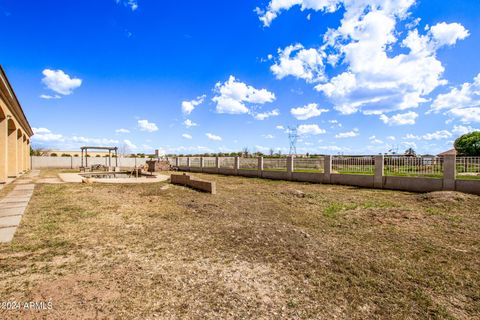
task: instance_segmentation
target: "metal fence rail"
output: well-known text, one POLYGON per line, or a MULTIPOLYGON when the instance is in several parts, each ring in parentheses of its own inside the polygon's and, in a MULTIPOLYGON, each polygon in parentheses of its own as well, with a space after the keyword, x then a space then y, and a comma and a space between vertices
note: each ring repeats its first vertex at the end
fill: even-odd
POLYGON ((420 157, 400 156, 397 157, 385 157, 384 161, 385 165, 384 171, 386 175, 409 175, 416 176, 414 175, 423 176, 427 175, 436 176, 443 176, 443 157, 420 157))
POLYGON ((207 168, 212 168, 216 167, 216 158, 214 157, 204 157, 203 160, 203 166, 207 168))
POLYGON ((257 169, 258 167, 258 158, 239 158, 239 165, 240 169, 257 169))
POLYGON ((224 158, 220 158, 219 160, 219 164, 220 168, 226 168, 233 169, 234 167, 235 162, 235 158, 233 157, 226 157, 224 158))
POLYGON ((183 157, 179 157, 178 160, 178 166, 187 166, 187 158, 183 157))
POLYGON ((190 160, 190 166, 193 167, 200 167, 200 157, 191 157, 190 160))
POLYGON ((457 157, 456 160, 456 165, 457 175, 462 175, 466 176, 471 175, 475 176, 476 175, 480 175, 480 157, 457 157))
POLYGON ((332 168, 333 172, 341 173, 364 174, 373 174, 375 169, 374 168, 375 160, 374 156, 333 156, 332 159, 332 168))
POLYGON ((264 164, 263 162, 264 168, 264 170, 273 170, 286 171, 287 169, 287 159, 285 158, 264 158, 264 164))
POLYGON ((307 171, 324 172, 324 157, 319 157, 315 158, 294 158, 294 171, 307 171))

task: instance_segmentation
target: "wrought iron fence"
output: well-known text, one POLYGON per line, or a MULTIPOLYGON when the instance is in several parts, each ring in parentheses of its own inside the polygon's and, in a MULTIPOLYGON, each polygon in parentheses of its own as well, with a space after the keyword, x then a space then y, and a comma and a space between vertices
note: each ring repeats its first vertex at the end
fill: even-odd
POLYGON ((200 167, 200 157, 191 157, 190 160, 190 167, 200 167))
POLYGON ((304 171, 323 172, 324 170, 324 157, 317 157, 313 158, 294 158, 294 171, 300 172, 304 171))
POLYGON ((426 157, 404 156, 393 156, 391 157, 385 157, 384 161, 385 165, 384 172, 385 175, 395 175, 420 176, 443 176, 443 157, 426 157))
POLYGON ((337 173, 356 174, 373 174, 375 170, 375 160, 374 156, 333 156, 332 159, 332 171, 337 173))
POLYGON ((240 169, 251 169, 253 170, 258 168, 258 158, 239 158, 239 165, 240 169))
POLYGON ((178 160, 178 166, 187 166, 187 158, 183 157, 179 157, 178 160))
POLYGON ((456 167, 457 175, 464 176, 476 176, 480 175, 480 157, 457 157, 456 160, 456 167))
POLYGON ((233 157, 224 157, 219 159, 219 164, 220 168, 226 168, 233 169, 235 164, 235 158, 233 157))
POLYGON ((286 171, 287 169, 287 158, 264 158, 263 162, 264 170, 273 170, 286 171))
POLYGON ((215 168, 216 166, 216 158, 214 157, 204 157, 203 160, 203 166, 207 168, 215 168))

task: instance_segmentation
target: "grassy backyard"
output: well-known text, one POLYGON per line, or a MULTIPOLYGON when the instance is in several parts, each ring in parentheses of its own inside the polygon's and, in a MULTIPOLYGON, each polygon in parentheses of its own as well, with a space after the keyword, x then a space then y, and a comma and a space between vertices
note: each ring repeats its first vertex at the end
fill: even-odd
MULTIPOLYGON (((361 319, 450 318, 471 319, 480 317, 480 197, 452 192, 423 194, 327 185, 320 185, 213 175, 193 174, 197 177, 216 181, 218 194, 213 196, 166 183, 135 185, 103 184, 38 184, 12 244, 0 246, 0 294, 2 300, 31 301, 51 300, 54 310, 35 312, 23 311, 24 315, 63 318, 206 319, 267 319, 276 318, 305 319, 320 318, 361 319)), ((0 318, 15 319, 22 315, 17 311, 0 310, 0 318)), ((55 177, 55 171, 41 172, 43 178, 55 177)))

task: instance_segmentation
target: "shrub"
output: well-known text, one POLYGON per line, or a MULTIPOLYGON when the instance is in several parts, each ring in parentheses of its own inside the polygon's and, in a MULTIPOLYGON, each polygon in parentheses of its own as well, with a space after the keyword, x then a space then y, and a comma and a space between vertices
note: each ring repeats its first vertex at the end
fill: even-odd
POLYGON ((53 157, 57 157, 58 156, 57 153, 51 153, 50 156, 53 157))

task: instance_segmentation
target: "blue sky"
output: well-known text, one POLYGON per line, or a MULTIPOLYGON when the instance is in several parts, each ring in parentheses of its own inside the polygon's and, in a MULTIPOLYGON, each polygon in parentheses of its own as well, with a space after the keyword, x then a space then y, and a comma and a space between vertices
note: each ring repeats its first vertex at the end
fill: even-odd
POLYGON ((131 152, 152 152, 157 148, 169 153, 187 153, 249 150, 266 152, 271 148, 288 153, 287 127, 297 127, 299 133, 298 152, 337 154, 373 154, 412 147, 420 153, 437 153, 450 148, 454 139, 461 134, 480 128, 480 22, 480 2, 475 0, 451 1, 417 0, 358 0, 184 1, 180 4, 150 0, 100 0, 44 1, 0 0, 1 51, 0 58, 35 133, 33 145, 55 149, 76 150, 82 145, 128 145, 131 152))

